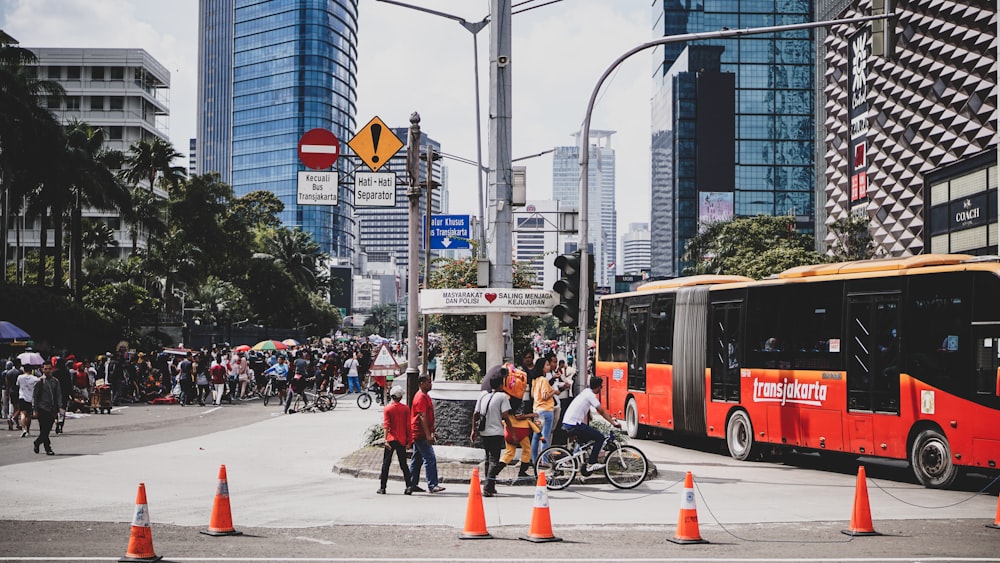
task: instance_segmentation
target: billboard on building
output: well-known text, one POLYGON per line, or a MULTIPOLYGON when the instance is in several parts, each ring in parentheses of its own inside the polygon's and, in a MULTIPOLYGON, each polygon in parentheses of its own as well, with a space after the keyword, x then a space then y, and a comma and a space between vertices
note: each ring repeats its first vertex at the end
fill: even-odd
POLYGON ((868 66, 871 49, 871 30, 866 25, 849 39, 850 50, 848 75, 850 137, 848 158, 850 183, 850 203, 854 203, 867 199, 868 185, 867 170, 868 133, 869 129, 868 116, 868 66))

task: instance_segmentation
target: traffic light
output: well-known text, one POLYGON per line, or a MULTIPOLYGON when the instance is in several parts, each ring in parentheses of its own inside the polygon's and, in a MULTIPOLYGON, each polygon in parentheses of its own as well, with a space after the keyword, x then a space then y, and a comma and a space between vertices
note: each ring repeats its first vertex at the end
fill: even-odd
POLYGON ((560 278, 552 287, 559 295, 560 302, 553 308, 552 313, 562 325, 572 328, 578 327, 581 264, 580 251, 572 253, 560 255, 555 258, 554 265, 561 271, 560 278))

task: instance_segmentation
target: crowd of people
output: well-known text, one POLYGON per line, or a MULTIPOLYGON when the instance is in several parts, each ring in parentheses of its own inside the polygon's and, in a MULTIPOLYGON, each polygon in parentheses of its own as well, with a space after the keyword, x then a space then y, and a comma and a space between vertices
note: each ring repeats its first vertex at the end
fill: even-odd
POLYGON ((35 443, 36 453, 43 444, 47 452, 52 452, 47 436, 54 426, 56 433, 62 432, 66 412, 110 412, 113 406, 132 403, 220 404, 254 398, 270 377, 287 414, 295 393, 306 399, 305 391, 310 388, 318 392, 349 388, 359 392, 378 346, 362 337, 327 344, 316 343, 272 351, 237 350, 223 345, 194 350, 166 348, 153 352, 131 351, 124 347, 92 358, 72 355, 43 357, 39 354, 16 355, 4 361, 0 384, 0 413, 7 422, 9 431, 20 431, 22 437, 30 437, 32 421, 37 419, 39 435, 35 443), (27 364, 21 360, 29 356, 33 359, 27 364))

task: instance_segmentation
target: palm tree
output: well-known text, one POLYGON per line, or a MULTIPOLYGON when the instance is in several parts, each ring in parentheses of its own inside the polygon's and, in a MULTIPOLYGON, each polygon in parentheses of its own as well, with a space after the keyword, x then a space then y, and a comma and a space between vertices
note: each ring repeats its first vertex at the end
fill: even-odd
POLYGON ((104 130, 74 119, 67 127, 67 169, 72 175, 68 180, 72 189, 71 250, 71 285, 77 299, 81 299, 82 249, 82 210, 84 205, 101 210, 118 210, 129 209, 131 205, 130 193, 117 179, 112 170, 119 169, 123 161, 122 152, 104 148, 104 130))
MULTIPOLYGON (((30 50, 19 47, 14 39, 0 30, 0 216, 7 217, 22 213, 24 198, 43 182, 58 147, 62 146, 61 129, 52 114, 38 103, 47 96, 61 96, 64 92, 59 84, 49 81, 38 80, 34 69, 37 59, 30 50)), ((7 249, 7 228, 4 224, 0 230, 0 248, 7 249)), ((0 284, 6 284, 6 259, 3 258, 3 271, 0 275, 0 284)))
POLYGON ((125 167, 122 172, 122 178, 136 188, 143 181, 148 182, 148 191, 153 191, 158 174, 168 188, 175 186, 186 177, 186 170, 181 166, 175 166, 171 163, 176 159, 185 157, 182 153, 178 152, 170 142, 158 137, 154 137, 150 140, 141 140, 136 142, 131 146, 125 159, 125 167))
POLYGON ((272 236, 268 238, 269 254, 274 258, 276 266, 281 268, 290 275, 295 282, 308 292, 314 291, 318 288, 321 278, 319 267, 323 255, 318 244, 314 240, 310 234, 298 229, 293 230, 285 228, 280 228, 273 232, 272 236))
POLYGON ((139 236, 144 228, 150 236, 158 236, 164 234, 167 229, 167 224, 164 220, 167 207, 166 201, 155 195, 152 191, 132 190, 132 205, 123 211, 123 217, 128 224, 132 247, 132 255, 136 254, 139 236))

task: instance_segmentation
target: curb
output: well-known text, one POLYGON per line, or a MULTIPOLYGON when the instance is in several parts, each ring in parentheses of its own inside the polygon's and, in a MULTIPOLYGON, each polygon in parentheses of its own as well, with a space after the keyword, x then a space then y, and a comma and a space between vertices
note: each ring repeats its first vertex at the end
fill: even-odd
MULTIPOLYGON (((334 464, 332 471, 338 474, 367 479, 378 480, 380 476, 382 460, 382 448, 377 446, 367 446, 355 451, 334 464)), ((439 483, 470 484, 472 469, 478 467, 483 472, 483 462, 475 463, 448 461, 438 458, 438 467, 439 483)), ((516 479, 517 465, 505 467, 497 478, 502 484, 518 486, 535 486, 536 482, 534 476, 527 480, 516 479)), ((604 475, 584 477, 578 475, 576 479, 584 484, 599 484, 608 483, 604 475)), ((389 481, 403 481, 397 462, 394 458, 389 473, 389 481)), ((655 464, 650 463, 646 481, 659 478, 659 473, 655 464)))

